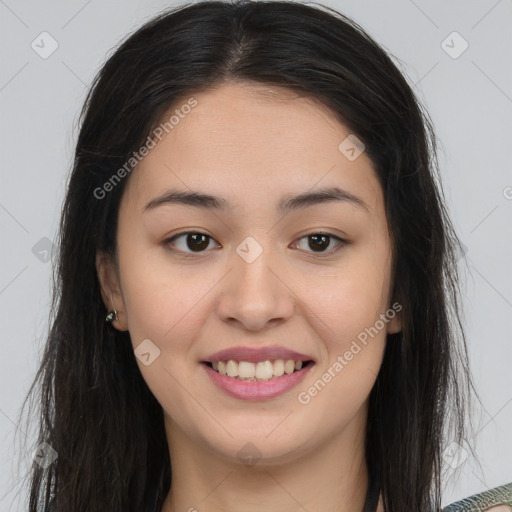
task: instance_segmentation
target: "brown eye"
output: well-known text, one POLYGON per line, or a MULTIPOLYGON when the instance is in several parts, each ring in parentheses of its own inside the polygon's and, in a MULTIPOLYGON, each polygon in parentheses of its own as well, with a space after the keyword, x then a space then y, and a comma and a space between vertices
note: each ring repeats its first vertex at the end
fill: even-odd
POLYGON ((307 248, 303 249, 310 252, 323 253, 327 253, 334 252, 338 248, 343 245, 347 242, 336 236, 330 234, 324 233, 312 233, 314 234, 306 235, 299 240, 307 240, 307 248), (335 248, 328 249, 331 244, 332 240, 335 240, 337 243, 335 248))
POLYGON ((311 235, 307 238, 309 238, 309 247, 313 249, 315 251, 323 251, 329 246, 330 238, 328 235, 318 234, 320 235, 311 235))
POLYGON ((199 233, 194 233, 192 234, 188 234, 186 238, 187 243, 187 247, 194 251, 199 251, 203 250, 207 248, 209 244, 209 237, 203 234, 199 233))
POLYGON ((164 241, 164 245, 171 245, 178 248, 176 250, 186 253, 200 253, 205 251, 208 247, 212 238, 204 233, 198 232, 187 232, 176 235, 169 239, 164 241), (177 241, 181 241, 178 244, 177 241))

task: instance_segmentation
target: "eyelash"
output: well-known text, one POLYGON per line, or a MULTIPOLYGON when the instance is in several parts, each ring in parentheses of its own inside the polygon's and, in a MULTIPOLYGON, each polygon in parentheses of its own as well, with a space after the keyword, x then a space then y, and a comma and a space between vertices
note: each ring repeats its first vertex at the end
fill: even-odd
MULTIPOLYGON (((170 245, 177 239, 186 235, 193 234, 205 235, 210 240, 214 240, 212 237, 200 231, 185 231, 174 235, 174 236, 163 241, 162 244, 169 250, 175 253, 179 253, 186 258, 195 257, 204 253, 207 252, 206 250, 197 252, 186 252, 178 249, 171 248, 170 245)), ((307 234, 298 239, 299 241, 314 235, 323 235, 335 240, 338 242, 338 247, 322 252, 316 252, 312 251, 309 253, 321 258, 331 256, 349 243, 348 241, 330 233, 322 232, 313 232, 308 234, 307 234)))

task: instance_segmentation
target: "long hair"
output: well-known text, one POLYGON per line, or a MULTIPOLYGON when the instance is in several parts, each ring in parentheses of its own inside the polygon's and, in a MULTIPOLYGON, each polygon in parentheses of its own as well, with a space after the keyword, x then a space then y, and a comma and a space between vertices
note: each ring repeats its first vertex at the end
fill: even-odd
POLYGON ((139 372, 128 333, 110 329, 105 323, 106 309, 101 297, 94 257, 99 250, 115 256, 119 205, 129 174, 100 199, 97 191, 142 146, 169 108, 190 96, 234 80, 280 86, 323 102, 364 144, 382 186, 393 251, 393 300, 402 304, 402 331, 388 336, 383 362, 370 396, 365 450, 369 481, 364 512, 375 512, 379 492, 388 512, 440 511, 442 452, 448 418, 452 418, 455 442, 463 442, 465 413, 472 388, 460 304, 460 283, 457 262, 462 248, 447 213, 439 173, 434 132, 427 113, 393 60, 360 26, 332 8, 282 1, 212 1, 185 4, 160 14, 125 39, 108 59, 94 80, 79 117, 80 129, 61 217, 48 334, 38 371, 27 396, 39 401, 38 444, 45 442, 59 455, 49 466, 33 463, 30 474, 29 511, 76 512, 159 512, 173 480, 162 410, 139 372))

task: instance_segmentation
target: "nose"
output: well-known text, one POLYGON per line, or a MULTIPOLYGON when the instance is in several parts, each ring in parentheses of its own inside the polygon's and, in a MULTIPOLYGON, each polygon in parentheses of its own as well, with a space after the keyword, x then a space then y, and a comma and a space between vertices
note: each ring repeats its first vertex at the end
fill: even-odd
POLYGON ((295 309, 295 296, 286 279, 269 250, 265 249, 257 259, 250 263, 236 253, 233 256, 233 268, 223 281, 224 285, 221 289, 218 302, 218 315, 223 321, 240 325, 245 329, 254 331, 277 325, 284 322, 292 316, 295 309))

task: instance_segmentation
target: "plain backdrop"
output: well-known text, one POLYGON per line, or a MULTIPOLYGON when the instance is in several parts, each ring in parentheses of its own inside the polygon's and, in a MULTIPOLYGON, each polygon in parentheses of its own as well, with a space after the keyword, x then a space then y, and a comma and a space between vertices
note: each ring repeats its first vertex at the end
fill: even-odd
MULTIPOLYGON (((352 17, 394 56, 431 115, 441 144, 440 156, 443 184, 453 221, 466 249, 467 269, 464 282, 465 320, 473 375, 484 406, 478 419, 479 427, 473 440, 481 466, 460 452, 457 472, 451 471, 453 456, 447 453, 443 504, 512 481, 512 264, 512 176, 510 158, 512 142, 512 0, 448 1, 371 1, 339 0, 324 3, 352 17)), ((175 2, 127 0, 120 2, 90 0, 46 1, 0 0, 0 133, 1 137, 0 222, 1 239, 0 292, 2 347, 0 369, 0 512, 26 510, 23 480, 33 453, 18 453, 14 436, 30 439, 32 434, 16 423, 20 405, 35 374, 47 327, 50 295, 52 253, 64 192, 77 134, 76 121, 87 90, 98 70, 120 41, 154 15, 175 2), (17 471, 17 461, 22 461, 21 472, 17 471)))

